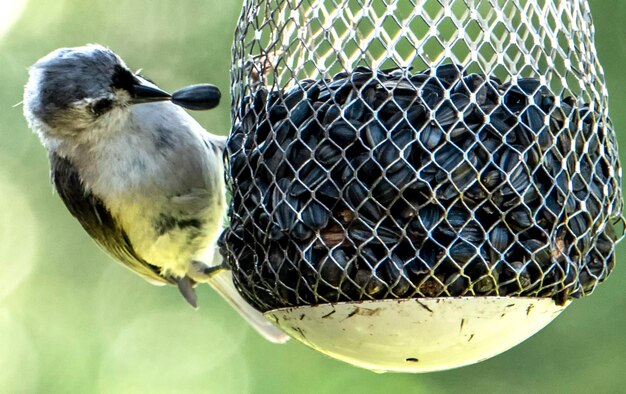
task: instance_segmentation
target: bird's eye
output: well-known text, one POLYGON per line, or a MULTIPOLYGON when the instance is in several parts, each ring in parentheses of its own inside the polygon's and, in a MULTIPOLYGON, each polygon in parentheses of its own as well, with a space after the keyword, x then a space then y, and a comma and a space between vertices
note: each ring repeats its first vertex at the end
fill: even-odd
POLYGON ((90 106, 91 110, 95 115, 99 116, 107 112, 111 109, 112 109, 113 104, 113 100, 109 99, 101 99, 96 101, 90 106))

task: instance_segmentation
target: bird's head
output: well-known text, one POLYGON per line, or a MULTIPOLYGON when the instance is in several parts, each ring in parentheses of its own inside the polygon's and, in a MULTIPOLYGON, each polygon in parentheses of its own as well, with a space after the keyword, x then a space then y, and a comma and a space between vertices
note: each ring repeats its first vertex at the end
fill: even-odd
POLYGON ((121 117, 131 105, 159 101, 170 100, 170 95, 129 69, 120 57, 108 49, 99 45, 88 45, 80 47, 57 49, 39 60, 30 68, 30 76, 24 92, 24 113, 32 128, 38 131, 45 138, 47 133, 52 137, 76 136, 98 127, 98 122, 112 121, 121 117))

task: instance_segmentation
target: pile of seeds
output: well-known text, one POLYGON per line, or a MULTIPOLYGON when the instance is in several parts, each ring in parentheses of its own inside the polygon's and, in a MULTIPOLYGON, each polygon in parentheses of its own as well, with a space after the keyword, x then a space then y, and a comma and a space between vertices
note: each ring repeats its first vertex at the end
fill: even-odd
POLYGON ((342 301, 418 297, 493 295, 553 297, 558 302, 589 293, 607 275, 614 265, 615 223, 621 214, 622 204, 613 131, 602 117, 570 97, 557 98, 539 80, 527 78, 504 84, 496 78, 464 73, 457 65, 448 65, 416 74, 406 69, 374 72, 361 66, 350 73, 339 73, 329 80, 304 80, 288 90, 268 92, 262 88, 245 98, 227 147, 231 188, 230 226, 220 240, 222 253, 233 269, 235 281, 244 296, 261 311, 288 306, 342 301))

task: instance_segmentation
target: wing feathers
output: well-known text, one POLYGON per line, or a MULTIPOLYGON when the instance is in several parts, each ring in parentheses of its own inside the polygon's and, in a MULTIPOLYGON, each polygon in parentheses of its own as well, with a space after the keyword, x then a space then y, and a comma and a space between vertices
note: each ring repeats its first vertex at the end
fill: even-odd
POLYGON ((130 269, 151 282, 173 283, 171 279, 165 278, 160 275, 159 268, 148 263, 136 254, 127 235, 117 223, 101 200, 90 191, 85 188, 76 169, 70 161, 51 152, 50 156, 51 170, 51 179, 59 195, 70 212, 80 223, 87 233, 104 249, 117 260, 130 269))

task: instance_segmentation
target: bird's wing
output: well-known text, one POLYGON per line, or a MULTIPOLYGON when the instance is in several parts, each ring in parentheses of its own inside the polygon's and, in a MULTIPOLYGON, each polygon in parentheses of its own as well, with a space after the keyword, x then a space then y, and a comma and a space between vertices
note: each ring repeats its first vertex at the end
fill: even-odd
POLYGON ((211 134, 205 133, 203 137, 204 137, 205 143, 211 145, 215 148, 216 148, 219 153, 219 154, 221 158, 222 153, 225 149, 226 147, 227 137, 225 136, 211 134))
POLYGON ((85 188, 76 169, 70 161, 53 153, 50 155, 51 171, 51 179, 59 195, 70 212, 77 219, 88 234, 103 248, 118 261, 130 269, 151 282, 164 283, 173 283, 171 279, 159 275, 159 268, 148 263, 136 254, 128 237, 124 231, 117 223, 101 200, 90 191, 85 188))

